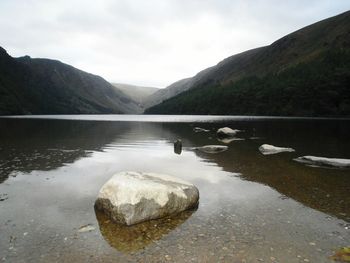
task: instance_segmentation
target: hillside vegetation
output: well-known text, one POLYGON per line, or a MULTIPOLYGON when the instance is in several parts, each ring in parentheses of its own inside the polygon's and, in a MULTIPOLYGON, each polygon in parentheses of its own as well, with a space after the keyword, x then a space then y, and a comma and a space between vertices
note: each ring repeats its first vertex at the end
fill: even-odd
POLYGON ((146 110, 150 114, 202 114, 257 115, 315 116, 350 116, 350 23, 350 11, 322 21, 302 29, 284 37, 268 46, 259 48, 238 54, 224 60, 217 65, 206 70, 205 74, 199 72, 202 76, 198 78, 198 74, 194 77, 196 80, 193 85, 180 94, 146 110))
POLYGON ((129 97, 101 77, 82 71, 71 66, 55 60, 45 59, 33 59, 27 56, 26 57, 14 58, 8 55, 6 51, 0 47, 0 115, 41 114, 86 114, 109 113, 137 113, 141 112, 139 105, 129 97))

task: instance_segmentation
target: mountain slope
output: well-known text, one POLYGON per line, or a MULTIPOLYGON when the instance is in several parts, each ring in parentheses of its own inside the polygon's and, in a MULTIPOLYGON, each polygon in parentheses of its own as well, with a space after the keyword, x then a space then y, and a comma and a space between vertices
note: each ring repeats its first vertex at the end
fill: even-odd
POLYGON ((209 68, 200 72, 195 76, 191 78, 186 78, 178 81, 163 89, 159 89, 158 91, 146 98, 144 102, 145 108, 149 108, 160 103, 185 91, 193 87, 196 82, 197 81, 203 77, 209 72, 210 72, 211 68, 209 68))
POLYGON ((33 59, 27 56, 18 58, 11 58, 4 49, 0 48, 0 115, 21 114, 87 114, 110 113, 137 113, 141 111, 140 107, 129 97, 114 87, 101 77, 82 71, 71 66, 55 60, 45 59, 33 59))
POLYGON ((143 105, 146 99, 151 95, 158 91, 160 89, 153 87, 148 87, 132 85, 119 83, 112 83, 112 85, 121 91, 125 94, 129 96, 129 97, 140 105, 143 105))
POLYGON ((349 78, 348 73, 350 68, 348 64, 350 45, 350 11, 337 16, 327 19, 297 31, 282 38, 268 46, 247 51, 228 58, 208 70, 199 78, 197 74, 193 79, 193 85, 185 88, 183 93, 147 110, 146 113, 177 114, 229 114, 280 115, 327 116, 350 116, 349 101, 349 78), (304 105, 301 100, 310 101, 304 105), (287 103, 288 107, 284 107, 287 103))

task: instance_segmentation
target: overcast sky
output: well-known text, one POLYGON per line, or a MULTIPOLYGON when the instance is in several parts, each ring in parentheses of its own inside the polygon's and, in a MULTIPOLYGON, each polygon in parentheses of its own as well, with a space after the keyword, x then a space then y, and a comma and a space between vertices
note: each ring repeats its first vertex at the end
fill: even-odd
POLYGON ((304 26, 350 9, 350 0, 188 0, 55 0, 0 0, 0 45, 7 50, 9 54, 16 57, 26 55, 57 59, 81 69, 101 76, 109 81, 149 86, 164 87, 180 79, 191 76, 203 69, 216 64, 226 57, 253 48, 269 44, 279 38, 304 26))

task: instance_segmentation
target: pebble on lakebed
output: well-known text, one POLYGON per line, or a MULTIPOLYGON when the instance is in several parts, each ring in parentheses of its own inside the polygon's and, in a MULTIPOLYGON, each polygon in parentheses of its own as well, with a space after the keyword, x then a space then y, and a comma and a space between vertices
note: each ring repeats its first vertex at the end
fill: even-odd
POLYGON ((102 211, 107 215, 115 222, 127 225, 132 225, 149 220, 161 218, 181 212, 198 206, 199 196, 199 191, 194 185, 178 178, 163 174, 136 172, 121 172, 116 174, 102 186, 95 204, 96 209, 102 211))
POLYGON ((80 227, 79 227, 78 231, 79 233, 90 232, 96 229, 95 228, 95 227, 90 224, 86 224, 88 225, 84 225, 80 227))

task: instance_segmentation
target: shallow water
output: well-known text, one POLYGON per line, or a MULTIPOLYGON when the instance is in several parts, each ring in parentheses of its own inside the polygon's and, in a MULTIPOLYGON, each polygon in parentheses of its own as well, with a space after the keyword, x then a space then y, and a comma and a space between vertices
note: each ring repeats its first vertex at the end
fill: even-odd
POLYGON ((350 170, 309 167, 291 160, 299 156, 310 155, 344 158, 350 158, 350 120, 227 117, 185 116, 78 116, 27 118, 0 118, 0 260, 12 262, 166 262, 331 262, 329 258, 337 248, 350 245, 350 170), (114 173, 126 170, 144 171, 170 174, 189 181, 198 186, 200 193, 200 203, 196 210, 183 213, 177 216, 152 221, 127 228, 114 224, 102 214, 94 211, 94 202, 100 188, 114 173), (215 134, 216 129, 225 126, 245 130, 237 136, 242 140, 234 140, 226 143, 218 140, 215 134), (296 152, 265 156, 258 151, 258 147, 264 143, 295 148, 296 152), (214 154, 198 151, 193 148, 210 144, 229 145, 229 150, 214 154), (181 154, 174 154, 173 141, 180 138, 184 144, 181 154), (195 126, 210 129, 209 133, 196 133, 192 131, 195 126), (79 228, 89 224, 91 231, 79 232, 79 228))

